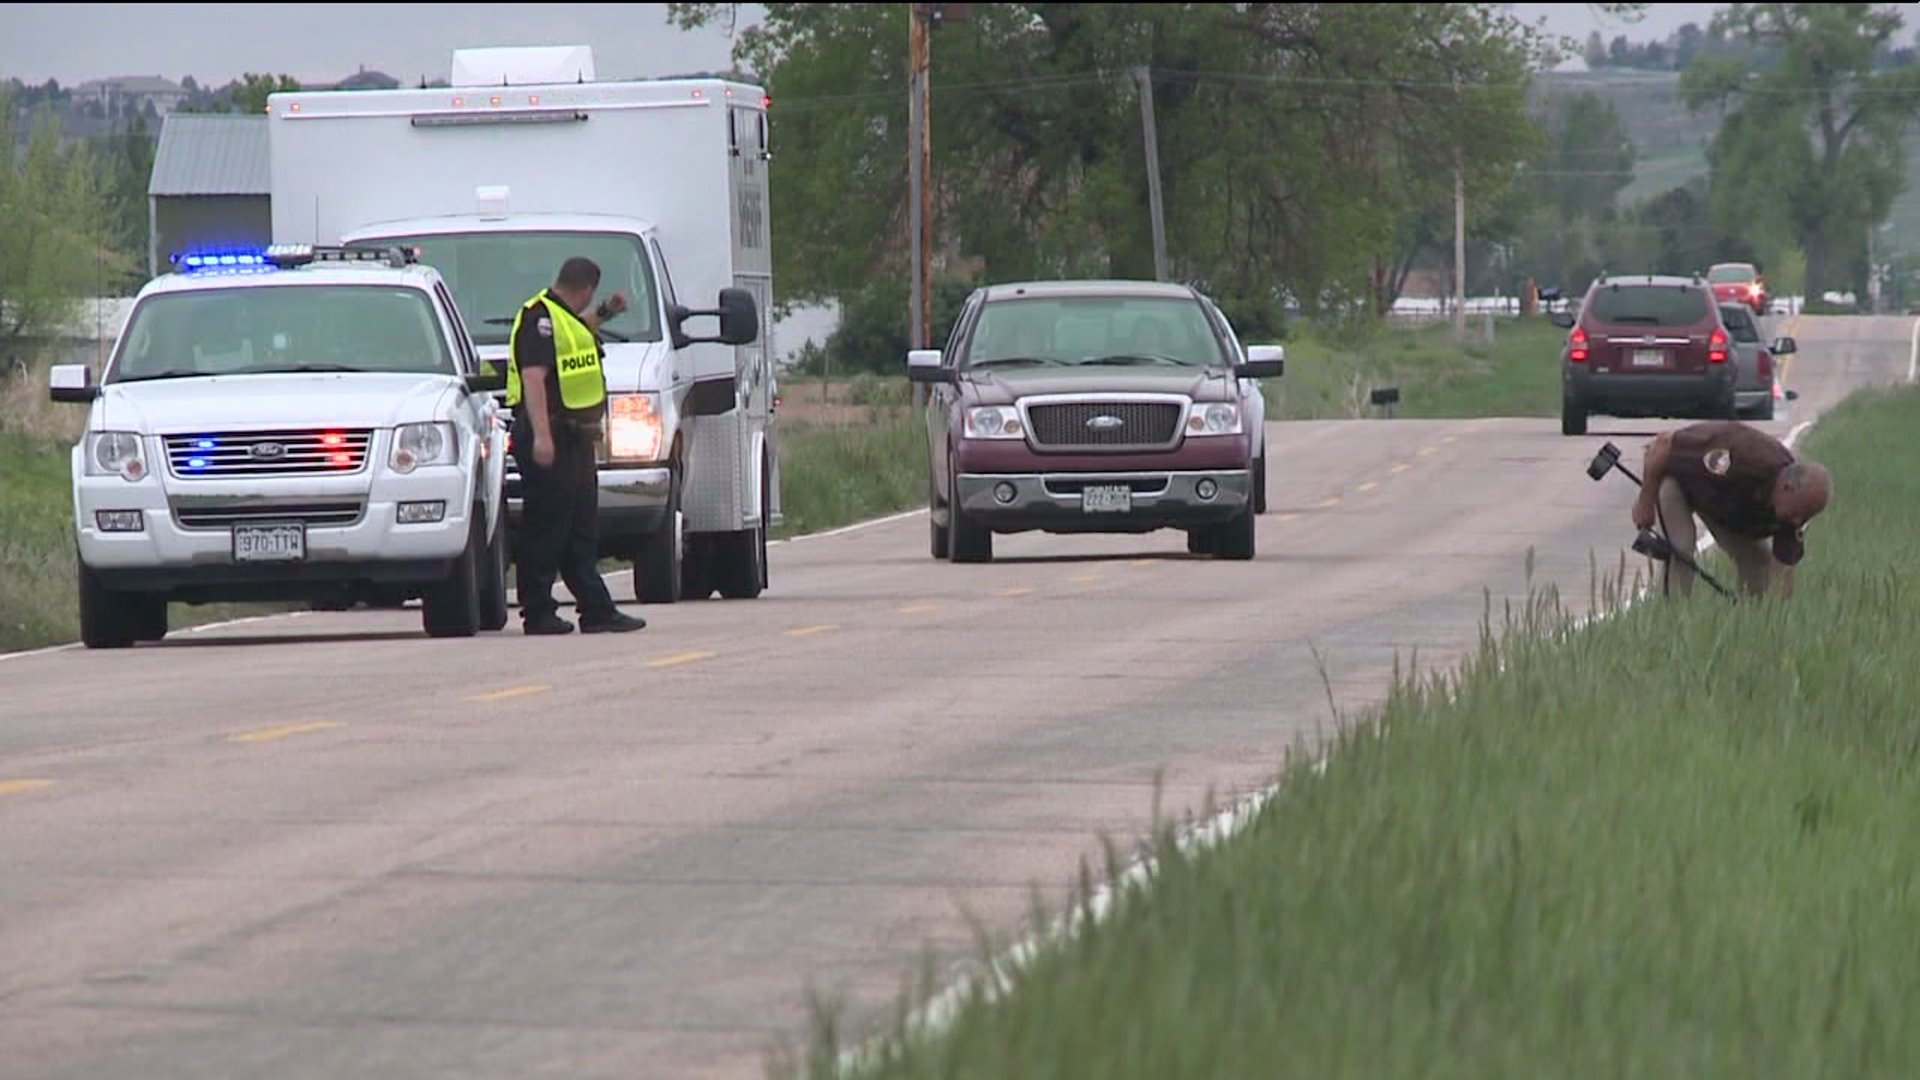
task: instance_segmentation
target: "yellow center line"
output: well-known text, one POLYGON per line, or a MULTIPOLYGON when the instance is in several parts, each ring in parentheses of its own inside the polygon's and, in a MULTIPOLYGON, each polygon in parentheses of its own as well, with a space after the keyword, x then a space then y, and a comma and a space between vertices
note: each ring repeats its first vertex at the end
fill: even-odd
POLYGON ((1103 575, 1098 572, 1089 572, 1072 576, 1070 580, 1074 582, 1084 583, 1099 581, 1103 575))
POLYGON ((897 609, 899 613, 910 614, 931 612, 937 610, 938 605, 930 603, 919 603, 905 606, 897 609))
POLYGON ((1326 499, 1317 505, 1321 508, 1331 508, 1339 506, 1343 500, 1338 496, 1334 496, 1326 499))
POLYGON ((1433 446, 1426 446, 1421 448, 1418 452, 1420 456, 1429 456, 1437 452, 1437 448, 1433 446))
POLYGON ((1028 595, 1034 592, 1034 589, 1029 587, 1015 587, 998 591, 995 595, 1005 598, 1011 598, 1028 595))
POLYGON ((797 628, 786 631, 787 636, 802 637, 833 631, 839 629, 838 624, 822 624, 818 625, 797 628))
POLYGON ((310 722, 284 725, 236 734, 229 737, 228 741, 247 743, 272 741, 289 737, 294 735, 338 728, 345 725, 337 722, 310 722))
POLYGON ((664 657, 647 662, 646 666, 652 668, 663 668, 701 661, 715 657, 716 653, 708 651, 690 651, 664 657))
POLYGON ((1148 567, 1156 564, 1156 560, 1143 558, 1129 561, 1129 565, 1140 567, 1148 567))
POLYGON ((1457 436, 1453 435, 1447 435, 1442 438, 1442 442, 1448 444, 1454 443, 1457 439, 1457 436))
POLYGON ((52 785, 53 781, 42 779, 17 779, 13 780, 0 780, 0 795, 22 793, 42 789, 52 785))
POLYGON ((1294 513, 1286 513, 1277 516, 1276 521, 1283 522, 1291 521, 1297 518, 1298 515, 1294 513))
POLYGON ((1395 463, 1391 468, 1391 472, 1396 475, 1403 473, 1412 467, 1406 463, 1395 463))
POLYGON ((466 699, 473 702, 490 702, 532 695, 550 691, 553 687, 546 685, 530 685, 508 688, 472 696, 466 699))
POLYGON ((1360 485, 1357 490, 1361 492, 1369 492, 1379 487, 1376 482, 1369 481, 1360 485))

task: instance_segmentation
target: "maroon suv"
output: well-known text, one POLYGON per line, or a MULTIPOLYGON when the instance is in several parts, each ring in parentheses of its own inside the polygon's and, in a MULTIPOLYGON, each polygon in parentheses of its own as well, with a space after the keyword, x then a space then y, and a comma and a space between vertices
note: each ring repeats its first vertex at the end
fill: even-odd
POLYGON ((1629 277, 1601 275, 1590 285, 1577 316, 1557 311, 1551 321, 1570 330, 1562 355, 1563 391, 1563 435, 1585 435, 1589 414, 1639 418, 1736 418, 1737 369, 1729 333, 1710 285, 1699 277, 1646 275, 1629 277))
POLYGON ((1264 482, 1264 445, 1258 434, 1265 413, 1255 379, 1282 375, 1285 357, 1279 346, 1241 347, 1228 322, 1208 297, 1187 286, 1135 281, 1054 281, 994 285, 974 291, 960 311, 946 350, 915 350, 907 356, 911 380, 929 385, 931 555, 963 563, 990 561, 995 533, 1145 533, 1164 528, 1184 529, 1192 553, 1248 560, 1255 556, 1256 483, 1264 482))

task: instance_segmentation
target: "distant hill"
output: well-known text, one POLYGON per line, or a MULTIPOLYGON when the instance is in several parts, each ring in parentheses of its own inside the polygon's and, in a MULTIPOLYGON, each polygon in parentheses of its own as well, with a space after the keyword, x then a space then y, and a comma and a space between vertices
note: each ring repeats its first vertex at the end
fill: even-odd
MULTIPOLYGON (((1589 91, 1614 105, 1636 146, 1636 177, 1622 194, 1623 203, 1653 196, 1707 174, 1706 147, 1718 129, 1718 115, 1711 110, 1691 115, 1677 95, 1677 72, 1604 69, 1590 72, 1541 74, 1536 81, 1535 99, 1544 104, 1557 96, 1573 96, 1589 91)), ((1889 253, 1920 251, 1920 145, 1908 140, 1907 188, 1892 208, 1889 253)))

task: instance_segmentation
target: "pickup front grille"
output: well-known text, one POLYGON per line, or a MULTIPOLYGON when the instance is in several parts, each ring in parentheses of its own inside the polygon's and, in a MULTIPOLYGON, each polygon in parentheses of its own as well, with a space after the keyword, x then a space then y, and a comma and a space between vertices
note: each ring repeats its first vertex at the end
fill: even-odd
POLYGON ((169 470, 175 477, 185 479, 325 475, 345 475, 361 471, 367 462, 373 435, 371 429, 326 429, 223 432, 166 436, 164 440, 169 470))
POLYGON ((176 522, 185 529, 226 529, 238 525, 273 523, 300 523, 312 527, 348 527, 360 522, 365 504, 357 500, 333 501, 266 503, 256 501, 175 503, 172 508, 176 522))
POLYGON ((1104 402, 1094 400, 1037 404, 1028 407, 1028 423, 1034 446, 1050 450, 1097 449, 1159 449, 1171 447, 1177 440, 1184 408, 1174 402, 1104 402))

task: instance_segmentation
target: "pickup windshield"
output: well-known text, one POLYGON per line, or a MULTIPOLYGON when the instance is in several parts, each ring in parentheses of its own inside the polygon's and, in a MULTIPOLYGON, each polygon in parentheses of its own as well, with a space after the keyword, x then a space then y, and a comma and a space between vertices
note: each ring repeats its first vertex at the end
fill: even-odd
POLYGON ((151 295, 134 306, 104 382, 129 382, 153 379, 302 372, 356 372, 456 374, 456 364, 428 293, 418 288, 375 285, 327 284, 281 284, 253 287, 222 287, 151 295))
POLYGON ((621 291, 627 298, 626 310, 600 324, 610 341, 659 341, 662 336, 656 311, 654 277, 639 238, 630 234, 568 231, 522 232, 515 231, 365 238, 352 243, 356 247, 416 246, 421 249, 420 262, 434 267, 446 282, 476 345, 508 345, 513 320, 519 308, 552 283, 561 265, 572 256, 586 256, 599 266, 602 280, 595 294, 596 302, 621 291))
POLYGON ((986 304, 971 337, 961 367, 1037 364, 1072 367, 1151 366, 1207 367, 1227 365, 1226 351, 1198 302, 1185 298, 1109 296, 1003 298, 986 304))

